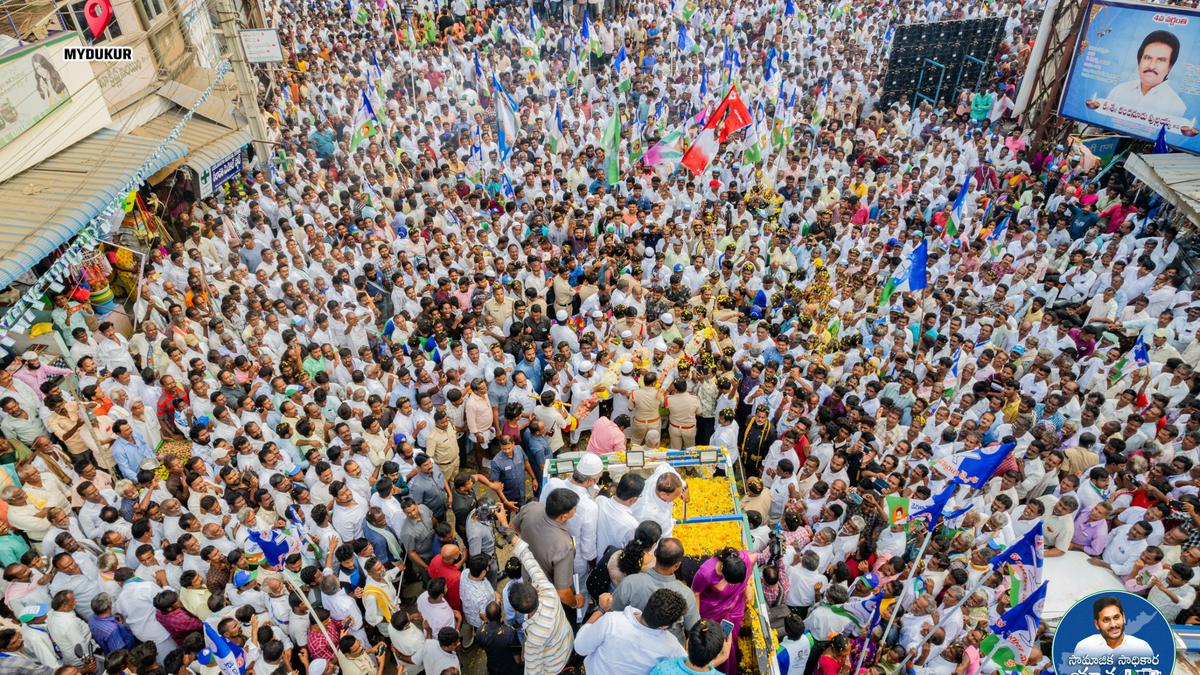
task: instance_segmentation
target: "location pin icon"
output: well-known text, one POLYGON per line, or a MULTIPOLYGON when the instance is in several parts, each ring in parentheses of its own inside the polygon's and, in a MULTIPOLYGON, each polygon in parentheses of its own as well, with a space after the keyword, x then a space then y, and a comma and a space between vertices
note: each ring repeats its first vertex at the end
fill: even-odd
POLYGON ((84 6, 85 17, 94 39, 99 39, 111 21, 113 16, 112 8, 110 0, 87 0, 84 6))

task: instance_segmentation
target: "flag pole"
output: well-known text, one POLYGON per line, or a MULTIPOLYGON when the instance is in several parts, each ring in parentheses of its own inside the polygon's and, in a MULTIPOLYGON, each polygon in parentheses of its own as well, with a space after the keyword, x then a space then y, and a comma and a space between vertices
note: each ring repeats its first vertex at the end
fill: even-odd
MULTIPOLYGON (((917 570, 928 546, 933 537, 934 531, 941 520, 946 506, 957 497, 961 485, 958 485, 942 507, 942 511, 937 514, 937 521, 928 524, 925 540, 913 560, 913 566, 905 580, 901 593, 896 599, 894 607, 902 603, 909 589, 909 583, 916 575, 917 570)), ((885 640, 892 627, 899 612, 894 610, 880 638, 885 640)), ((860 654, 854 669, 850 675, 856 675, 860 670, 866 655, 866 648, 860 654)), ((869 634, 865 638, 870 639, 869 634)))
POLYGON ((990 568, 988 572, 980 577, 978 581, 965 592, 963 598, 942 616, 922 638, 913 649, 911 656, 907 653, 900 663, 901 668, 911 659, 915 659, 926 642, 930 640, 935 632, 944 625, 948 618, 960 610, 974 593, 985 585, 985 581, 996 571, 994 567, 989 566, 990 568))
MULTIPOLYGON (((926 537, 914 559, 913 566, 905 580, 900 594, 895 600, 892 612, 881 636, 881 641, 885 641, 899 613, 899 608, 907 593, 912 579, 916 576, 916 572, 928 546, 932 538, 936 523, 927 528, 926 537)), ((859 656, 851 675, 857 674, 860 670, 865 659, 867 650, 865 648, 859 652, 859 656)), ((870 640, 870 635, 866 634, 865 639, 870 640)))

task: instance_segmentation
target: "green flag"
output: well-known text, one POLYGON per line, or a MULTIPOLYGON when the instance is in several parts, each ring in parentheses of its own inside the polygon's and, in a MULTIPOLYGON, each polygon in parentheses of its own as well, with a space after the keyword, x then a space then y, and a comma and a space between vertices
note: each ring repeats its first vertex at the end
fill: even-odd
POLYGON ((881 308, 887 306, 896 288, 897 284, 895 278, 889 278, 881 290, 877 302, 877 306, 881 308))
POLYGON ((1000 670, 1010 672, 1021 672, 1023 668, 1022 660, 1015 647, 996 635, 989 633, 980 643, 979 650, 996 664, 1000 670))
POLYGON ((578 82, 580 73, 580 66, 577 52, 573 50, 571 56, 566 76, 566 81, 573 86, 578 82))
POLYGON ((1126 373, 1124 371, 1129 359, 1124 355, 1121 359, 1114 364, 1113 373, 1109 378, 1110 385, 1114 384, 1124 378, 1126 373))
POLYGON ((910 510, 910 499, 896 495, 886 495, 885 502, 889 525, 902 525, 907 523, 908 517, 910 510))
POLYGON ((614 111, 604 135, 602 142, 605 149, 607 173, 606 180, 607 184, 611 186, 618 182, 620 173, 620 164, 619 157, 621 141, 621 131, 620 110, 618 105, 614 111))
POLYGON ((762 161, 762 151, 758 139, 755 137, 743 151, 743 164, 756 164, 762 161))

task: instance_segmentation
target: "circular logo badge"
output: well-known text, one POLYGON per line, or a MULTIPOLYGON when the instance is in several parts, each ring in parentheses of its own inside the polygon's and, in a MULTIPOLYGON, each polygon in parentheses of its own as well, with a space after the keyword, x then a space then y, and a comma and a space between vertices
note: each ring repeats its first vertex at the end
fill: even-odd
POLYGON ((1074 604, 1063 617, 1054 636, 1052 648, 1053 665, 1058 675, 1171 675, 1175 660, 1173 634, 1165 617, 1146 599, 1126 591, 1108 591, 1087 596, 1074 604))

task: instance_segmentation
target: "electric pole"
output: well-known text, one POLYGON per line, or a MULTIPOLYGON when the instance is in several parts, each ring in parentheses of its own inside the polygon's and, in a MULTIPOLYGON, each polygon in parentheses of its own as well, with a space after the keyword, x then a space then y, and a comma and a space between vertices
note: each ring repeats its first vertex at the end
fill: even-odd
POLYGON ((219 17, 219 25, 222 32, 237 85, 242 111, 247 116, 258 168, 266 170, 271 152, 271 148, 267 141, 267 128, 258 100, 258 90, 257 83, 250 70, 244 49, 240 39, 237 23, 238 13, 231 0, 217 0, 217 9, 219 17))

